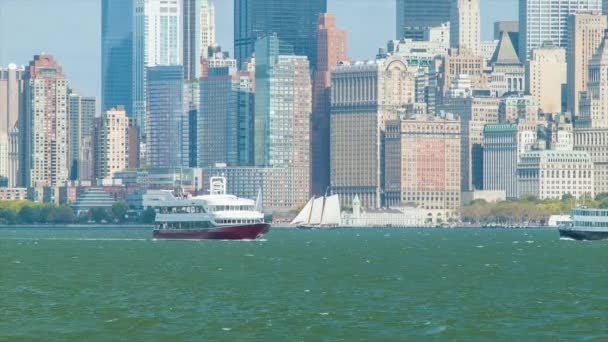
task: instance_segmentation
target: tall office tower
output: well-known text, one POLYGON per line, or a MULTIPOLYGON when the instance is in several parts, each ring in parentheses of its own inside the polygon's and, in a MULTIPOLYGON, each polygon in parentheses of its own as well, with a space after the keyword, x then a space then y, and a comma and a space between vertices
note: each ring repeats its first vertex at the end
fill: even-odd
POLYGON ((388 120, 395 120, 406 104, 412 104, 415 99, 415 71, 408 68, 401 56, 392 56, 392 58, 365 63, 359 62, 352 65, 337 66, 332 72, 331 99, 331 134, 330 138, 331 154, 331 186, 332 192, 340 195, 342 203, 349 203, 358 195, 363 206, 370 208, 380 208, 383 204, 383 149, 385 125, 388 120))
POLYGON ((212 0, 201 0, 200 15, 200 39, 201 55, 203 58, 210 57, 210 49, 211 49, 217 46, 216 38, 215 33, 215 9, 212 0))
POLYGON ((94 120, 96 112, 97 102, 96 97, 84 97, 73 91, 68 95, 69 144, 70 172, 70 180, 93 180, 94 156, 94 120))
POLYGON ((184 98, 184 109, 186 113, 186 117, 188 118, 189 140, 189 159, 190 157, 189 166, 192 167, 197 167, 197 126, 197 122, 199 110, 200 94, 200 83, 198 79, 194 80, 185 81, 183 94, 184 98))
POLYGON ((6 68, 0 68, 0 176, 8 177, 8 187, 15 187, 20 184, 18 175, 19 169, 19 131, 18 122, 24 94, 24 82, 23 78, 25 69, 23 67, 19 68, 15 64, 11 64, 6 68))
POLYGON ((392 205, 398 205, 402 203, 412 203, 416 206, 426 209, 443 210, 448 217, 457 215, 460 208, 461 178, 460 171, 461 139, 460 124, 458 120, 452 120, 424 115, 420 115, 412 118, 388 121, 386 131, 386 172, 385 177, 387 197, 398 199, 392 205))
POLYGON ((119 106, 102 112, 101 117, 96 119, 95 132, 95 164, 94 177, 97 179, 111 179, 114 173, 124 170, 129 167, 129 149, 133 147, 137 148, 136 144, 130 144, 129 127, 129 119, 123 106, 119 106))
POLYGON ((148 114, 147 123, 147 161, 156 168, 188 167, 190 162, 189 155, 188 118, 183 103, 183 68, 179 66, 157 66, 147 68, 147 89, 146 93, 148 114))
POLYGON ((101 111, 120 105, 125 107, 128 115, 133 115, 132 106, 133 100, 132 96, 133 88, 133 53, 134 49, 133 42, 133 1, 115 0, 102 0, 101 53, 102 68, 101 73, 102 80, 101 111))
POLYGON ((331 73, 333 68, 340 62, 348 59, 347 52, 346 31, 336 27, 334 14, 322 14, 320 18, 317 33, 317 66, 314 74, 312 128, 311 144, 312 152, 312 190, 315 195, 324 195, 330 184, 330 139, 331 73))
POLYGON ((500 98, 485 96, 469 96, 467 97, 446 98, 444 102, 440 107, 444 112, 454 114, 460 119, 461 145, 461 168, 460 170, 462 191, 472 191, 483 188, 483 157, 482 153, 483 139, 483 131, 486 124, 495 124, 499 122, 499 108, 500 98))
POLYGON ((498 79, 502 81, 497 84, 491 81, 491 88, 494 89, 497 96, 501 96, 509 92, 523 92, 525 89, 525 66, 521 62, 516 51, 516 42, 519 34, 505 31, 501 31, 500 39, 494 54, 489 63, 492 69, 491 74, 491 79, 498 79))
POLYGON ((450 46, 453 48, 466 48, 471 50, 473 54, 480 55, 480 15, 479 0, 452 0, 451 10, 450 31, 450 46))
POLYGON ((568 30, 567 20, 568 16, 575 13, 583 11, 596 11, 601 14, 602 8, 602 0, 556 0, 552 1, 540 0, 519 0, 519 22, 520 28, 519 51, 519 55, 522 61, 529 59, 532 48, 541 47, 544 43, 549 41, 559 47, 567 48, 567 28, 568 30))
MULTIPOLYGON (((135 117, 143 138, 148 131, 147 126, 146 110, 147 100, 146 96, 147 84, 147 76, 146 69, 152 67, 160 65, 182 65, 182 42, 181 9, 180 0, 135 0, 134 18, 133 71, 133 114, 127 113, 135 117)), ((142 139, 141 144, 147 144, 146 140, 142 139)))
POLYGON ((505 190, 507 198, 517 198, 517 181, 516 174, 518 158, 518 124, 495 124, 485 126, 484 130, 483 157, 484 164, 483 169, 483 190, 505 190))
POLYGON ((238 122, 238 164, 244 166, 253 165, 254 161, 254 137, 255 85, 255 71, 242 71, 237 73, 233 77, 233 89, 236 93, 238 122))
POLYGON ((67 104, 68 92, 68 83, 59 64, 54 59, 52 55, 35 55, 25 70, 25 101, 23 115, 20 119, 20 131, 23 137, 22 169, 24 174, 24 184, 29 187, 59 186, 69 179, 68 112, 67 104))
POLYGON ((592 159, 594 164, 594 188, 596 193, 601 193, 608 192, 608 156, 606 153, 606 146, 608 143, 608 108, 606 104, 608 103, 608 31, 606 31, 604 38, 600 46, 589 63, 588 70, 588 80, 587 91, 581 93, 580 104, 581 109, 579 119, 575 122, 574 149, 588 152, 592 159))
POLYGON ((551 45, 541 47, 533 49, 531 53, 531 59, 528 61, 526 69, 526 92, 537 99, 539 110, 544 113, 562 113, 562 89, 565 85, 567 80, 565 50, 551 45))
POLYGON ((258 40, 255 45, 256 61, 255 70, 255 90, 254 141, 255 165, 287 169, 279 183, 288 184, 285 195, 285 202, 293 206, 301 205, 307 201, 310 194, 310 126, 312 107, 312 86, 309 71, 310 66, 308 60, 305 56, 286 55, 280 53, 280 40, 275 34, 258 40))
POLYGON ((443 23, 450 22, 451 18, 451 11, 450 11, 452 0, 436 0, 432 1, 424 0, 397 0, 396 5, 396 39, 399 40, 403 38, 418 40, 423 40, 424 30, 429 27, 439 26, 443 23))
POLYGON ((234 166, 238 164, 238 120, 236 92, 233 91, 233 80, 228 67, 209 68, 209 75, 200 81, 200 106, 197 121, 197 132, 198 142, 197 146, 199 167, 213 167, 217 164, 225 164, 229 166, 234 166))
POLYGON ((254 46, 258 38, 269 36, 275 33, 282 42, 292 46, 294 55, 307 56, 310 64, 313 69, 316 61, 316 31, 320 14, 327 12, 327 0, 235 0, 234 5, 234 50, 239 69, 242 68, 244 62, 251 57, 254 51, 254 46))
POLYGON ((567 79, 568 86, 567 90, 568 96, 567 109, 575 119, 580 115, 579 101, 580 93, 587 90, 588 78, 588 64, 602 42, 604 36, 604 32, 608 27, 606 16, 591 12, 577 13, 568 17, 568 45, 566 58, 567 60, 567 79))
POLYGON ((184 79, 189 80, 197 79, 200 75, 200 59, 203 57, 202 52, 202 30, 201 20, 202 16, 201 12, 202 6, 202 2, 206 2, 206 0, 182 0, 182 55, 182 63, 184 70, 184 79))

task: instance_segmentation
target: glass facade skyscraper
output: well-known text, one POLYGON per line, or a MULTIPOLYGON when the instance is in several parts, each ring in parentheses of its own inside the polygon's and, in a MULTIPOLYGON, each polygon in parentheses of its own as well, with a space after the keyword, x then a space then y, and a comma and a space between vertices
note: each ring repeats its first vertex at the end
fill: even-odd
POLYGON ((532 49, 540 47, 546 42, 551 42, 556 46, 567 48, 568 37, 567 30, 568 30, 567 23, 568 16, 577 12, 588 11, 602 12, 602 0, 519 0, 519 22, 520 28, 519 51, 519 55, 522 60, 526 60, 530 55, 532 49))
POLYGON ((293 46, 295 55, 307 56, 313 67, 316 60, 316 30, 320 14, 327 12, 327 0, 234 0, 234 49, 238 67, 241 68, 244 62, 252 56, 256 39, 276 33, 280 40, 293 46))
POLYGON ((132 108, 132 88, 133 84, 132 80, 133 46, 133 1, 117 0, 102 0, 101 48, 102 68, 102 87, 101 110, 103 111, 119 105, 123 105, 129 115, 133 115, 132 108))
POLYGON ((441 23, 450 22, 450 13, 452 0, 396 0, 396 39, 407 38, 417 40, 422 40, 424 29, 428 27, 439 26, 441 23))
POLYGON ((183 104, 183 67, 179 66, 157 66, 147 68, 147 138, 147 161, 156 168, 188 167, 190 162, 189 157, 189 139, 188 116, 183 104))

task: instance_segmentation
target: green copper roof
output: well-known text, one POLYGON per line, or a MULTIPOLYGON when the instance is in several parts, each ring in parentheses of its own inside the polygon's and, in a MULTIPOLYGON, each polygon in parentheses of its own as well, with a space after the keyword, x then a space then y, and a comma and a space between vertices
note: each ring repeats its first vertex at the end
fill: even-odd
POLYGON ((488 124, 490 125, 485 125, 484 130, 484 132, 498 132, 517 131, 518 129, 518 125, 516 124, 488 124))

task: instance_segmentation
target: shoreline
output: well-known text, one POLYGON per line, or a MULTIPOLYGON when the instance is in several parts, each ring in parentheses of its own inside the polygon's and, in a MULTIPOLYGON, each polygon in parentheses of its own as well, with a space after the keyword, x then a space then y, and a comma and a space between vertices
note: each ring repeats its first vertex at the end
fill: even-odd
MULTIPOLYGON (((529 226, 520 225, 516 226, 465 226, 443 227, 428 226, 414 227, 345 227, 327 228, 305 229, 300 229, 296 227, 286 226, 271 226, 271 230, 300 230, 304 231, 311 230, 406 230, 410 229, 431 230, 453 230, 476 229, 490 230, 499 229, 519 230, 522 229, 553 229, 557 230, 558 227, 540 226, 529 226)), ((0 229, 128 229, 147 229, 151 230, 155 227, 153 225, 139 224, 38 224, 26 225, 20 224, 18 225, 0 225, 0 229)))

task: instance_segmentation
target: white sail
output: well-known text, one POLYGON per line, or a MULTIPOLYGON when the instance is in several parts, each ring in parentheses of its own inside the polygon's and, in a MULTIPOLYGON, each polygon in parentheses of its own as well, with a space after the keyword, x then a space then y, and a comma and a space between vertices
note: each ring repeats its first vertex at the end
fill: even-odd
POLYGON ((325 198, 325 205, 322 216, 321 225, 328 226, 337 226, 341 224, 341 217, 339 197, 338 195, 332 195, 325 198))
POLYGON ((315 199, 313 203, 312 210, 308 224, 313 225, 317 225, 321 224, 324 206, 324 197, 320 197, 316 199, 315 199))
POLYGON ((263 212, 263 202, 262 193, 261 189, 259 189, 255 204, 255 210, 258 212, 263 212))
POLYGON ((296 217, 291 223, 291 224, 295 225, 304 224, 308 224, 314 199, 314 197, 309 200, 309 201, 296 217))

